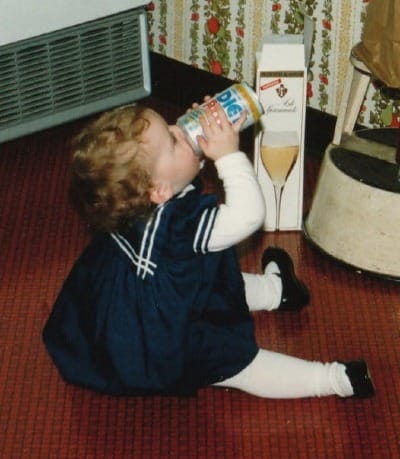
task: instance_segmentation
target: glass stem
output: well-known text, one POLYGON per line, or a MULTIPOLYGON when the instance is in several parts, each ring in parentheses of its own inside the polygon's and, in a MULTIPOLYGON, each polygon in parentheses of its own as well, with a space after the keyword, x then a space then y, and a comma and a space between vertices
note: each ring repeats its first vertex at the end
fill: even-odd
POLYGON ((276 222, 275 226, 276 230, 279 230, 280 220, 280 216, 281 198, 283 189, 283 185, 275 185, 274 183, 274 189, 276 205, 276 222))

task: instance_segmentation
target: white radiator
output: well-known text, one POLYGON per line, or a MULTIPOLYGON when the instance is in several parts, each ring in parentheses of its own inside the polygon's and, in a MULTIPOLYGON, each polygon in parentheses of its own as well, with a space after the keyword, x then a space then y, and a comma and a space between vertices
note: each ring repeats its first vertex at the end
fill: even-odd
POLYGON ((144 7, 147 2, 130 0, 49 0, 38 2, 34 0, 1 0, 0 29, 0 142, 43 129, 147 96, 151 91, 146 13, 144 7))

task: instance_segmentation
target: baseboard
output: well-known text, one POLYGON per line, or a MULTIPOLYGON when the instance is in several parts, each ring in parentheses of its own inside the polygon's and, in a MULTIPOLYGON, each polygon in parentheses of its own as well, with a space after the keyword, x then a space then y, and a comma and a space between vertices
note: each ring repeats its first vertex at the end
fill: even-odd
POLYGON ((215 75, 211 73, 162 55, 151 52, 150 57, 152 85, 152 94, 153 96, 183 107, 188 107, 195 101, 201 101, 205 95, 209 94, 211 95, 224 89, 234 83, 230 79, 215 75))
MULTIPOLYGON (((156 97, 185 108, 191 105, 193 101, 201 101, 205 95, 210 94, 211 95, 224 89, 232 84, 233 80, 219 76, 157 53, 151 51, 150 56, 152 79, 152 96, 156 97)), ((305 149, 307 153, 313 156, 318 157, 322 156, 327 146, 332 140, 337 117, 307 106, 306 113, 306 126, 305 149)))

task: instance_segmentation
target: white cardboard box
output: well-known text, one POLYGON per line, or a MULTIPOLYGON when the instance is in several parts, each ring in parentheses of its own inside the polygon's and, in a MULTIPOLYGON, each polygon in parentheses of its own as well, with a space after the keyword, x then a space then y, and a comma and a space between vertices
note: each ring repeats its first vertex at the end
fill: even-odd
MULTIPOLYGON (((311 46, 312 31, 308 30, 306 42, 305 35, 265 35, 258 57, 256 79, 256 91, 265 112, 262 118, 264 130, 259 132, 255 138, 255 150, 254 163, 256 174, 262 189, 266 203, 266 217, 263 227, 264 231, 287 230, 302 230, 303 204, 304 146, 306 101, 307 67, 311 46), (273 182, 270 175, 265 168, 264 163, 268 165, 276 183, 282 184, 288 170, 289 172, 281 193, 279 224, 277 228, 276 196, 273 182), (265 163, 261 158, 261 149, 263 139, 267 144, 265 150, 265 163), (298 151, 294 164, 289 168, 291 162, 289 156, 296 153, 298 151), (284 170, 276 176, 278 163, 284 166, 284 170), (289 148, 277 149, 284 146, 287 140, 289 148)), ((313 25, 312 20, 309 26, 313 25)))

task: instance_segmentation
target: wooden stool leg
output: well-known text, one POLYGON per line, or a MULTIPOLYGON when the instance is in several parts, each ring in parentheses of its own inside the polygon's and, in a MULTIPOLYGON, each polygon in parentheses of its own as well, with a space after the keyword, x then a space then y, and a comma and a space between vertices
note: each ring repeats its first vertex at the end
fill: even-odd
POLYGON ((370 75, 361 72, 350 63, 345 83, 334 133, 333 144, 340 145, 343 134, 350 135, 352 134, 359 112, 361 106, 364 99, 367 88, 370 81, 370 75))

